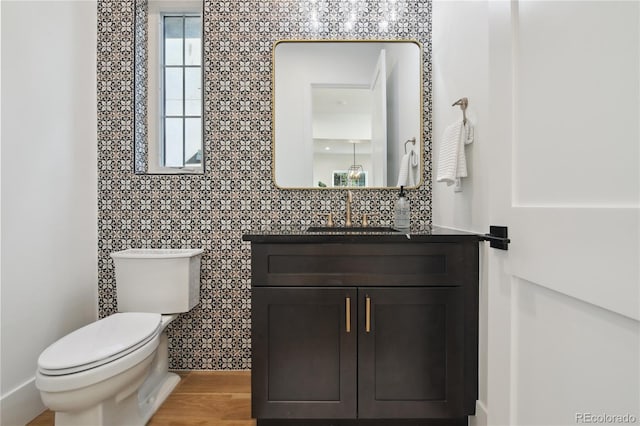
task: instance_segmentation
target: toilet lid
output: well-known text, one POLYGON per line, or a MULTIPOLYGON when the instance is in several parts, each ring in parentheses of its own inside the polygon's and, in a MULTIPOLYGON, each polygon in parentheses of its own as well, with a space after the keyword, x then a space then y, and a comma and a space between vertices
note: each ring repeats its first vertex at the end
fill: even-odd
POLYGON ((39 369, 43 374, 58 375, 81 371, 99 366, 130 353, 147 342, 158 334, 161 328, 161 315, 156 313, 117 313, 90 324, 75 331, 58 340, 47 348, 40 356, 38 360, 39 369))

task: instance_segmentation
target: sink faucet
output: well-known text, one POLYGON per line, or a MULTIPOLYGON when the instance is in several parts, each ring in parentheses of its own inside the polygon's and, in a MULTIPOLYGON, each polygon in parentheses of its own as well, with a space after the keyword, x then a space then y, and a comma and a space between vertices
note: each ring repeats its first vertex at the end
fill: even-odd
POLYGON ((346 208, 346 213, 345 226, 348 227, 352 226, 351 215, 351 204, 353 200, 353 196, 351 190, 347 191, 346 208))

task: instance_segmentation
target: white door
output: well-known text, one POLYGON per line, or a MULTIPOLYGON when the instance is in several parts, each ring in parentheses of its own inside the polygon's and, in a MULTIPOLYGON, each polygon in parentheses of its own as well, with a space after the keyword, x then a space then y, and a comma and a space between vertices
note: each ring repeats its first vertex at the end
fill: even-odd
POLYGON ((372 155, 371 160, 372 164, 369 176, 371 182, 371 186, 378 187, 383 187, 387 186, 387 166, 386 162, 387 156, 387 125, 386 94, 386 53, 384 49, 381 49, 375 69, 372 76, 370 87, 372 95, 372 136, 371 145, 372 155))
POLYGON ((484 148, 490 150, 489 215, 491 224, 508 225, 512 242, 508 251, 487 250, 487 373, 486 418, 473 420, 479 424, 514 425, 572 425, 586 423, 623 424, 625 419, 640 422, 640 298, 639 294, 640 186, 639 164, 640 70, 639 2, 513 2, 489 2, 489 55, 489 129, 484 148))

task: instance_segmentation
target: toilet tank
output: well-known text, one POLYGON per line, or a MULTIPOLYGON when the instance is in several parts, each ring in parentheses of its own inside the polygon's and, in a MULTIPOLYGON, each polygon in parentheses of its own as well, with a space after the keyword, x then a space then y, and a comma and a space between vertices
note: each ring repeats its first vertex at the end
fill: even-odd
POLYGON ((199 303, 200 289, 200 268, 202 249, 130 249, 110 254, 114 261, 118 312, 149 312, 165 314, 187 312, 199 303))

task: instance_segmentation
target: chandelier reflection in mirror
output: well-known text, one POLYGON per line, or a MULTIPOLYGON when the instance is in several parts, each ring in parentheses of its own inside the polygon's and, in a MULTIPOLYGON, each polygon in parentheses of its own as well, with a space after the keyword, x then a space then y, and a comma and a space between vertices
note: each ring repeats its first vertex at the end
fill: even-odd
POLYGON ((347 177, 348 177, 349 186, 358 186, 357 183, 360 179, 361 175, 363 174, 364 170, 362 165, 356 163, 356 145, 359 141, 350 141, 353 146, 353 163, 348 169, 347 177))
POLYGON ((379 0, 376 9, 369 1, 353 0, 344 0, 336 2, 330 2, 326 0, 309 0, 302 3, 308 18, 308 24, 311 30, 318 32, 327 30, 328 21, 339 21, 341 30, 345 32, 351 32, 355 30, 357 22, 363 15, 375 13, 380 17, 378 23, 378 28, 380 32, 388 32, 395 23, 401 19, 406 9, 407 0, 379 0))

